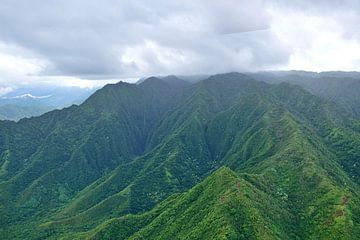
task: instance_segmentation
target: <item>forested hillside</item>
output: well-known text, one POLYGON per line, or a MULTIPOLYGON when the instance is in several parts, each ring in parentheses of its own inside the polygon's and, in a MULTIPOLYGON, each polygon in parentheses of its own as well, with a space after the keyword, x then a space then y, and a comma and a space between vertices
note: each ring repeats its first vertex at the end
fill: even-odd
POLYGON ((350 111, 345 105, 317 96, 297 86, 286 83, 268 84, 236 72, 212 76, 195 84, 173 77, 163 79, 151 77, 138 84, 119 83, 105 86, 80 105, 50 112, 38 117, 15 122, 0 121, 0 235, 5 239, 258 239, 356 239, 360 234, 360 122, 356 118, 356 111, 350 111))

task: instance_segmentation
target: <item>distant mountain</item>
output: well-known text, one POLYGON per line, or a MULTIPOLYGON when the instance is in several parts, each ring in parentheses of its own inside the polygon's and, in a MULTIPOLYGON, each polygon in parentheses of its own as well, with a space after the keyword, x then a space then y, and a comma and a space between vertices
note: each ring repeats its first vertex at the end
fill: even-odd
POLYGON ((97 91, 80 105, 50 112, 35 118, 23 119, 18 122, 0 121, 0 229, 0 235, 4 239, 233 239, 356 239, 360 234, 360 122, 352 114, 333 102, 314 95, 297 86, 287 83, 269 84, 238 73, 227 73, 213 76, 193 84, 175 77, 162 79, 151 77, 139 84, 120 83, 108 85, 97 91))
POLYGON ((12 120, 16 121, 22 118, 26 117, 39 116, 51 110, 53 110, 53 107, 47 106, 38 105, 28 106, 15 105, 11 104, 8 104, 0 106, 0 119, 3 120, 12 120))
POLYGON ((51 95, 41 96, 35 96, 30 93, 26 93, 26 94, 19 95, 19 96, 8 97, 4 96, 6 97, 2 97, 2 99, 9 99, 7 100, 14 99, 43 99, 51 97, 51 95))
MULTIPOLYGON (((167 76, 157 76, 157 78, 162 79, 166 81, 168 81, 175 78, 180 79, 186 81, 190 83, 196 83, 208 78, 211 75, 169 75, 167 76)), ((146 80, 148 78, 140 78, 136 83, 136 84, 140 84, 146 80)))
POLYGON ((354 114, 356 117, 360 118, 360 72, 323 72, 319 73, 299 71, 285 71, 283 72, 264 72, 248 74, 258 80, 273 83, 286 82, 298 85, 318 96, 325 98, 338 104, 354 114))
POLYGON ((80 104, 93 93, 96 89, 85 89, 74 87, 58 87, 54 88, 35 87, 31 88, 20 88, 13 91, 4 96, 0 96, 0 119, 5 120, 17 120, 26 117, 38 116, 50 110, 59 109, 75 104, 80 104))

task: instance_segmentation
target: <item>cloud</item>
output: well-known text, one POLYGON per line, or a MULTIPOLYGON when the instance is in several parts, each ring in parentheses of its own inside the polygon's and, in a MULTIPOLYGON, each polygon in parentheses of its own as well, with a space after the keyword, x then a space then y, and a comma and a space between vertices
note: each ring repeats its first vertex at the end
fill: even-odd
MULTIPOLYGON (((358 26, 360 19, 360 1, 356 0, 337 0, 329 2, 328 0, 320 0, 316 1, 308 0, 295 0, 291 1, 283 0, 272 0, 274 1, 269 1, 269 5, 278 9, 280 9, 284 12, 297 14, 300 13, 305 16, 309 16, 316 17, 329 20, 333 23, 334 22, 342 28, 341 31, 344 35, 342 36, 352 38, 354 37, 359 38, 360 36, 360 29, 358 26)), ((317 30, 321 32, 322 28, 317 30)))
MULTIPOLYGON (((245 45, 238 42, 231 42, 242 40, 235 34, 261 30, 266 31, 269 27, 269 16, 262 6, 263 0, 248 1, 242 0, 217 1, 213 0, 192 1, 188 0, 182 1, 137 1, 129 0, 119 1, 107 0, 100 2, 83 0, 67 1, 39 1, 4 0, 0 7, 0 41, 11 43, 32 51, 47 62, 38 74, 47 75, 57 75, 76 76, 84 78, 104 78, 118 76, 132 77, 147 74, 160 74, 174 72, 186 73, 186 68, 195 71, 207 71, 217 65, 220 60, 236 69, 228 69, 222 65, 218 70, 239 70, 257 65, 259 47, 264 47, 259 41, 258 36, 249 34, 244 39, 244 43, 253 42, 249 38, 254 37, 255 44, 245 45), (239 60, 238 64, 231 63, 234 59, 239 60)), ((274 40, 276 45, 279 40, 272 36, 268 41, 274 40)))
POLYGON ((6 95, 7 94, 13 91, 14 90, 10 87, 0 87, 0 96, 6 95))
POLYGON ((0 9, 0 86, 10 86, 38 82, 63 82, 80 84, 82 78, 88 86, 92 80, 101 80, 102 82, 153 75, 176 74, 207 74, 230 71, 248 71, 292 68, 313 70, 344 69, 358 70, 360 61, 358 55, 360 32, 358 27, 360 3, 354 0, 324 1, 296 0, 292 1, 278 0, 227 0, 223 1, 211 0, 185 0, 181 1, 157 0, 152 1, 140 0, 105 0, 101 1, 83 0, 47 1, 3 0, 0 9))
POLYGON ((334 1, 332 5, 325 1, 320 1, 314 2, 305 0, 290 2, 276 1, 277 4, 273 4, 269 11, 272 16, 277 16, 272 19, 272 31, 281 39, 291 53, 289 62, 285 69, 307 70, 314 71, 329 71, 334 70, 351 71, 360 69, 360 31, 357 26, 360 19, 356 13, 360 13, 360 3, 357 1, 343 0, 345 1, 334 1))

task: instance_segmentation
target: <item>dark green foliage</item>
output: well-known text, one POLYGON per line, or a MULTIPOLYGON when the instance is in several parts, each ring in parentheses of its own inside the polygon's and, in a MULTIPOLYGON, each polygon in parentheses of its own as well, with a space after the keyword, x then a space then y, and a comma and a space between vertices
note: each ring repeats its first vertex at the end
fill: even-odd
POLYGON ((271 85, 253 80, 247 76, 236 73, 216 75, 193 85, 173 77, 164 79, 150 78, 138 85, 122 83, 107 86, 97 92, 81 105, 48 113, 40 117, 13 122, 0 122, 0 214, 0 235, 7 239, 19 238, 112 239, 353 239, 360 234, 360 190, 359 185, 360 123, 344 110, 332 103, 314 96, 298 87, 287 84, 271 85))

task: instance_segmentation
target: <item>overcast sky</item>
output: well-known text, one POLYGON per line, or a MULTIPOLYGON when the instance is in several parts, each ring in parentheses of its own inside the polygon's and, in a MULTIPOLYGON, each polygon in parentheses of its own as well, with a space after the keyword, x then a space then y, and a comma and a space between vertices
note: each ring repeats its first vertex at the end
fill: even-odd
POLYGON ((133 81, 140 77, 155 75, 180 74, 208 74, 232 71, 247 71, 289 69, 320 71, 333 70, 360 70, 360 0, 354 0, 245 0, 143 0, 101 0, 96 1, 88 0, 2 0, 0 6, 0 96, 22 85, 47 84, 86 86, 94 86, 117 80, 133 81))

